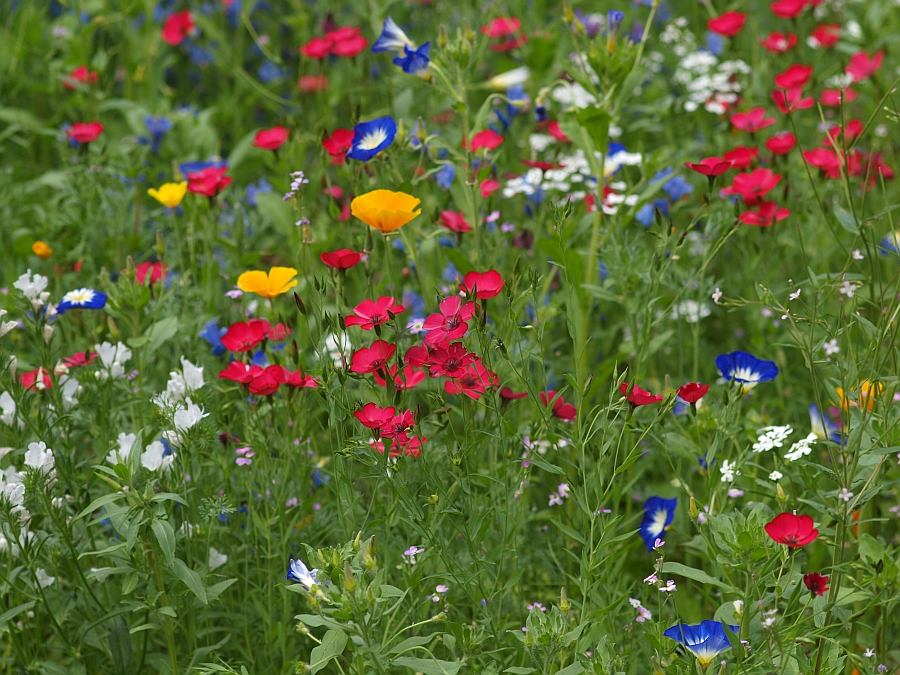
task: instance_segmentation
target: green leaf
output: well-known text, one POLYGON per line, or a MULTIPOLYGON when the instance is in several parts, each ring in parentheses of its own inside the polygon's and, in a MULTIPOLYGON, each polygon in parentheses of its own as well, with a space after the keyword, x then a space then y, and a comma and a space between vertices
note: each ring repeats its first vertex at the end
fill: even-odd
POLYGON ((414 636, 406 639, 393 647, 389 652, 393 654, 400 654, 413 648, 427 644, 436 636, 430 635, 428 636, 414 636))
POLYGON ((206 592, 201 579, 198 573, 192 570, 181 560, 177 558, 174 561, 173 570, 175 574, 197 597, 203 604, 208 604, 208 600, 206 592))
POLYGON ((164 501, 168 500, 171 501, 175 501, 183 505, 188 506, 188 504, 180 495, 173 493, 163 492, 165 493, 158 493, 151 497, 150 501, 155 502, 164 501))
POLYGON ((267 219, 271 221, 282 234, 289 232, 294 228, 294 214, 291 206, 283 201, 281 196, 274 193, 260 193, 256 195, 257 208, 267 219))
POLYGON ((151 354, 157 350, 161 345, 176 335, 179 329, 179 322, 177 317, 173 316, 169 316, 155 323, 146 331, 144 335, 149 341, 146 347, 146 354, 151 354))
POLYGON ((329 630, 325 634, 321 643, 312 650, 310 657, 309 671, 310 675, 314 675, 325 667, 330 660, 335 659, 343 652, 348 641, 347 635, 341 630, 329 630))
POLYGON ((30 610, 34 607, 36 601, 30 601, 14 607, 8 610, 1 615, 0 616, 0 626, 5 625, 10 620, 14 618, 19 614, 25 611, 30 610))
POLYGON ((559 530, 569 537, 584 546, 585 542, 580 533, 579 533, 571 527, 560 522, 559 520, 551 518, 551 522, 555 524, 559 530))
POLYGON ((175 559, 175 536, 173 528, 168 521, 156 519, 151 522, 151 528, 154 533, 162 551, 168 564, 174 565, 175 559))
POLYGON ((511 673, 514 675, 529 675, 532 673, 536 672, 536 668, 518 667, 509 667, 502 672, 507 673, 511 673))
POLYGON ((466 665, 466 661, 455 661, 451 662, 434 659, 425 659, 410 657, 401 657, 394 661, 394 666, 405 666, 425 675, 455 675, 462 667, 466 665))
POLYGON ((677 562, 664 562, 662 572, 668 574, 676 574, 702 583, 714 585, 724 590, 731 592, 738 592, 733 587, 711 576, 704 571, 689 567, 677 562))
POLYGON ((584 667, 581 663, 576 661, 568 666, 558 671, 555 675, 579 675, 585 671, 584 667))
POLYGON ((219 596, 223 592, 237 581, 237 579, 229 579, 218 583, 206 589, 207 597, 210 602, 219 596))
POLYGON ((854 216, 845 210, 839 207, 835 207, 835 215, 841 226, 847 231, 857 235, 860 233, 858 225, 854 216))
POLYGON ((93 501, 92 503, 76 516, 74 520, 76 521, 105 505, 112 503, 126 496, 121 492, 116 492, 107 494, 93 501))
POLYGON ((134 660, 132 640, 128 625, 124 617, 119 616, 112 624, 108 638, 110 652, 112 656, 116 675, 130 675, 136 671, 134 660))
POLYGON ((865 532, 860 536, 859 545, 859 553, 861 558, 868 563, 873 565, 884 559, 885 553, 883 546, 875 538, 865 532))

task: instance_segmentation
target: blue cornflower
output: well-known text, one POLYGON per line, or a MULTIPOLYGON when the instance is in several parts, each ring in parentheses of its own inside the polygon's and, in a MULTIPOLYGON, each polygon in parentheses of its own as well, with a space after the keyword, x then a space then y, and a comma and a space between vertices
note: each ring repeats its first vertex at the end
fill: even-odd
POLYGON ((146 115, 143 121, 149 132, 151 138, 142 137, 138 140, 143 143, 149 142, 151 146, 151 150, 154 154, 158 154, 164 136, 173 126, 171 121, 166 116, 155 117, 151 115, 146 115))
POLYGON ((390 115, 367 122, 361 122, 354 127, 354 135, 350 151, 348 152, 347 157, 354 160, 366 162, 391 145, 397 132, 396 123, 390 115))
POLYGON ((261 349, 252 354, 251 360, 252 364, 262 367, 267 367, 269 363, 268 359, 264 351, 261 349))
POLYGON ((759 359, 751 354, 741 351, 735 351, 730 353, 716 356, 716 364, 721 374, 726 380, 735 381, 742 383, 742 388, 745 392, 755 387, 757 383, 773 381, 779 372, 775 362, 759 359))
POLYGON ((599 260, 598 263, 599 274, 599 278, 601 283, 605 282, 609 275, 609 271, 608 267, 603 260, 599 260))
POLYGON ((301 560, 297 559, 290 562, 288 573, 286 575, 285 579, 301 584, 308 592, 312 586, 317 583, 316 575, 318 571, 317 569, 309 570, 301 560))
POLYGON ((208 168, 216 168, 227 167, 228 165, 227 161, 223 160, 207 160, 205 161, 198 161, 186 162, 179 165, 179 170, 182 175, 186 176, 192 173, 198 173, 208 168))
POLYGON ((710 31, 706 33, 705 42, 706 46, 706 50, 716 56, 721 56, 725 45, 725 39, 722 37, 710 31))
POLYGON ((442 167, 434 174, 435 180, 440 187, 445 190, 449 190, 451 188, 456 172, 454 165, 448 163, 442 165, 442 167))
POLYGON ((104 307, 107 301, 106 294, 87 288, 82 288, 66 293, 56 309, 58 314, 62 314, 71 309, 99 309, 104 307))
POLYGON ((678 624, 666 630, 664 635, 683 645, 697 657, 701 667, 705 671, 711 662, 722 652, 730 649, 731 645, 725 630, 726 625, 735 634, 739 632, 740 627, 713 620, 705 620, 697 625, 678 624))
POLYGON ((416 316, 423 316, 426 312, 426 304, 423 298, 413 291, 405 291, 403 295, 402 304, 411 315, 416 316))
POLYGON ((212 348, 213 355, 218 356, 224 353, 225 348, 221 341, 221 337, 227 332, 227 328, 219 327, 215 318, 205 324, 204 328, 198 335, 208 342, 212 348))
POLYGON ((644 516, 640 526, 639 533, 649 551, 653 550, 656 541, 671 524, 674 518, 678 498, 667 499, 659 497, 649 497, 644 504, 644 516))
POLYGON ((248 204, 252 207, 257 207, 256 196, 261 193, 268 193, 273 191, 272 186, 263 178, 261 178, 257 184, 249 184, 246 188, 245 193, 248 204))
POLYGON ((663 216, 669 217, 669 202, 665 199, 657 199, 652 202, 648 203, 641 207, 635 215, 635 219, 645 227, 649 227, 654 221, 656 208, 659 209, 663 216))
POLYGON ((271 61, 267 60, 257 71, 257 75, 262 82, 266 84, 282 79, 284 76, 284 72, 278 65, 271 61))
POLYGON ((414 43, 408 38, 402 29, 388 16, 384 21, 382 33, 372 47, 372 53, 379 53, 393 51, 402 54, 406 46, 415 47, 414 43))
POLYGON ((396 57, 392 60, 394 64, 402 68, 405 73, 413 75, 425 81, 430 81, 431 77, 429 56, 430 46, 430 42, 427 42, 417 49, 410 49, 409 45, 404 45, 404 55, 396 57))
POLYGON ((668 181, 663 187, 663 191, 666 192, 672 201, 677 201, 681 198, 692 193, 694 190, 693 186, 682 176, 678 175, 668 181))
POLYGON ((330 482, 330 476, 323 474, 320 469, 313 469, 310 475, 312 483, 314 487, 321 487, 330 482))
POLYGON ((844 441, 837 425, 829 418, 823 414, 815 403, 809 405, 809 412, 812 431, 819 439, 827 439, 839 445, 843 445, 844 441))
POLYGON ((444 281, 452 283, 458 281, 460 274, 458 270, 452 262, 447 264, 446 268, 443 270, 442 275, 444 281))

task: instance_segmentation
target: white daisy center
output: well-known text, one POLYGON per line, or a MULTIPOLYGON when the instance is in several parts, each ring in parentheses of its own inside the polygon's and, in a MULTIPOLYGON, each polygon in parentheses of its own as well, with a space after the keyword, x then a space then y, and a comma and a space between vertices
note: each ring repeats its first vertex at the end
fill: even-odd
POLYGON ((379 127, 366 135, 359 143, 359 147, 365 150, 374 150, 387 139, 387 133, 383 128, 379 127))
POLYGON ((67 293, 63 296, 63 300, 75 305, 85 304, 89 302, 94 298, 95 293, 96 292, 90 289, 84 288, 71 291, 67 293))

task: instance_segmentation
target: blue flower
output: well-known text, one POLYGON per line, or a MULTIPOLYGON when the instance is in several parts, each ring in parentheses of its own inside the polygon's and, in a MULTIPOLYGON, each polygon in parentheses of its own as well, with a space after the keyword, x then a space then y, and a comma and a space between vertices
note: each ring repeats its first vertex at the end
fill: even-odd
POLYGON ((895 254, 900 254, 900 230, 889 233, 880 241, 879 251, 882 255, 895 254))
POLYGON ((316 575, 318 571, 317 569, 309 570, 301 560, 297 559, 290 562, 288 573, 286 575, 285 579, 301 584, 307 592, 313 585, 317 583, 316 575))
POLYGON ((247 187, 245 192, 247 201, 251 207, 257 207, 256 196, 261 193, 269 193, 273 191, 272 186, 262 177, 257 184, 249 184, 247 187))
POLYGON ((384 21, 382 33, 373 45, 372 50, 373 53, 380 53, 389 51, 393 51, 402 54, 406 46, 415 47, 414 43, 412 42, 393 20, 389 15, 384 21))
POLYGON ((321 487, 330 482, 330 476, 323 474, 320 469, 313 469, 311 473, 311 480, 314 487, 321 487))
POLYGON ((226 167, 228 165, 226 160, 208 160, 206 161, 195 161, 183 163, 179 165, 179 170, 182 175, 186 176, 191 173, 198 173, 204 169, 213 167, 216 168, 226 167))
POLYGON ((666 630, 664 635, 683 645, 696 656, 704 672, 719 653, 730 649, 731 645, 725 630, 726 625, 735 634, 739 632, 740 627, 713 620, 705 620, 697 625, 678 624, 666 630))
POLYGON ((624 15, 622 11, 613 9, 609 11, 607 15, 607 51, 612 54, 616 48, 621 25, 624 15))
POLYGON ((440 187, 445 190, 449 190, 451 188, 456 172, 454 165, 448 163, 442 165, 442 167, 434 174, 435 180, 440 187))
POLYGON ((658 199, 641 207, 635 215, 635 219, 645 227, 649 227, 653 222, 655 218, 655 210, 658 208, 663 216, 669 217, 669 202, 665 199, 658 199))
POLYGON ((396 65, 401 67, 405 73, 413 75, 425 81, 431 80, 429 53, 430 49, 430 42, 427 42, 417 49, 410 49, 409 45, 404 45, 404 55, 395 57, 392 62, 396 65))
POLYGON ((809 412, 812 431, 818 439, 827 439, 839 445, 843 445, 844 441, 840 433, 838 426, 829 418, 823 414, 815 403, 809 405, 809 412))
POLYGON ((107 301, 107 296, 103 293, 87 288, 82 288, 66 293, 56 309, 58 314, 62 314, 71 309, 99 309, 104 307, 107 301))
MULTIPOLYGON (((151 144, 151 149, 154 154, 158 154, 164 136, 173 126, 171 121, 166 116, 155 117, 151 115, 144 116, 144 123, 147 128, 150 135, 149 143, 151 144)), ((147 143, 148 139, 141 137, 138 142, 147 143)))
POLYGON ((716 356, 716 364, 721 374, 726 380, 735 381, 742 383, 742 388, 745 392, 755 387, 757 383, 773 381, 779 372, 775 362, 762 360, 746 352, 740 351, 735 351, 730 353, 716 356))
POLYGON ((674 518, 678 498, 667 499, 659 497, 649 497, 644 504, 644 516, 640 526, 639 532, 649 551, 653 550, 656 539, 660 538, 666 528, 670 526, 674 518))
POLYGON ((425 315, 426 308, 426 304, 423 298, 413 291, 404 291, 402 302, 402 305, 414 316, 420 316, 425 315))
POLYGON ((227 332, 227 328, 219 327, 215 318, 205 324, 204 328, 198 335, 208 342, 212 348, 213 355, 218 356, 224 353, 225 348, 221 341, 221 337, 227 332))
POLYGON ((284 76, 284 72, 278 65, 271 61, 267 60, 257 71, 257 75, 262 82, 266 84, 282 79, 284 76))
POLYGON ((451 283, 456 281, 460 278, 460 274, 458 270, 452 262, 448 263, 442 274, 444 281, 451 283))
MULTIPOLYGON (((675 403, 672 409, 672 415, 677 416, 686 415, 690 410, 690 404, 685 401, 680 397, 676 396, 675 403)), ((697 458, 700 460, 702 468, 706 469, 706 461, 702 458, 697 458)))
POLYGON ((187 50, 189 58, 191 59, 194 64, 201 68, 207 67, 213 63, 214 57, 211 52, 198 46, 194 42, 189 39, 185 39, 183 43, 182 43, 187 50))
POLYGON ((364 162, 369 160, 391 145, 397 132, 396 123, 392 117, 387 116, 368 122, 361 122, 354 127, 354 135, 351 148, 347 155, 348 158, 364 162))
POLYGON ((678 175, 669 180, 663 188, 663 191, 667 193, 672 201, 677 201, 682 197, 691 194, 694 190, 693 186, 682 176, 678 175))
POLYGON ((252 354, 251 360, 252 364, 262 367, 267 367, 269 363, 268 359, 264 351, 261 349, 252 354))
POLYGON ((707 32, 705 38, 706 50, 716 56, 721 56, 725 45, 725 39, 722 37, 712 32, 707 32))

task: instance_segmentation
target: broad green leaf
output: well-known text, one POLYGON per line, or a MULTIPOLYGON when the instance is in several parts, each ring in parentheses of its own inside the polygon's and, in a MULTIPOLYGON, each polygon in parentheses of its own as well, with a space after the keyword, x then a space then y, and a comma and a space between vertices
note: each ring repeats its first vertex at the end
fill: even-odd
POLYGON ((679 563, 670 561, 663 564, 662 572, 668 574, 676 574, 702 583, 714 585, 724 590, 731 592, 738 592, 733 587, 711 576, 705 572, 679 563))
POLYGON ((435 636, 431 635, 429 636, 414 636, 406 639, 393 647, 389 652, 393 654, 400 654, 413 648, 427 644, 432 641, 435 636))
POLYGON ((839 207, 835 207, 835 216, 842 227, 847 231, 853 234, 859 234, 859 227, 854 216, 847 211, 839 207))
POLYGON ((584 667, 581 663, 576 661, 568 666, 558 671, 555 675, 579 675, 585 671, 584 667))
POLYGON ((208 604, 208 600, 206 592, 201 579, 198 573, 192 570, 181 560, 176 558, 172 567, 175 574, 197 597, 203 604, 208 604))
POLYGON ((0 626, 4 625, 10 620, 14 618, 24 611, 30 610, 35 606, 35 601, 30 601, 16 606, 8 610, 1 615, 0 616, 0 626))
POLYGON ((310 655, 309 674, 314 675, 321 670, 327 665, 329 661, 338 657, 344 650, 348 641, 347 635, 341 630, 330 630, 325 633, 321 643, 313 649, 310 655))
POLYGON ((169 316, 155 323, 146 331, 144 335, 149 341, 146 347, 146 352, 148 355, 153 353, 164 343, 176 335, 179 329, 179 322, 177 317, 173 316, 169 316))
POLYGON ((154 533, 162 551, 167 563, 173 565, 175 561, 175 535, 172 527, 167 520, 154 519, 151 524, 151 528, 154 533))
POLYGON ((123 492, 116 492, 107 494, 95 500, 87 507, 75 517, 76 521, 105 505, 112 503, 126 496, 123 492))
POLYGON ((394 661, 394 666, 405 666, 415 671, 424 675, 455 675, 462 667, 466 665, 466 661, 455 661, 451 662, 434 659, 426 659, 410 657, 400 657, 394 661))

